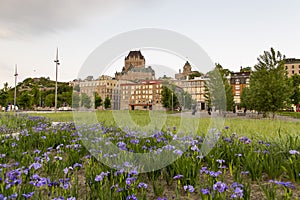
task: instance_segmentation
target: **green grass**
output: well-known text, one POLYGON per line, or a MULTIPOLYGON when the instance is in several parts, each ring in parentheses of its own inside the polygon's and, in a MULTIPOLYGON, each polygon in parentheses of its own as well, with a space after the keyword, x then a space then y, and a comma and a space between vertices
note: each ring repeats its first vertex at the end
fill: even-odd
POLYGON ((277 114, 281 115, 286 116, 287 116, 300 119, 300 112, 281 112, 277 114))
MULTIPOLYGON (((124 122, 124 126, 128 125, 128 121, 131 120, 135 123, 136 126, 142 127, 146 127, 153 122, 153 120, 159 123, 163 123, 162 129, 164 130, 175 127, 178 129, 183 128, 183 130, 189 129, 187 130, 196 130, 199 135, 206 132, 211 122, 211 118, 182 118, 178 116, 170 115, 166 114, 166 119, 161 119, 159 116, 158 119, 150 118, 149 111, 116 111, 113 113, 115 111, 98 111, 94 113, 82 113, 74 115, 80 117, 89 122, 88 118, 92 118, 93 121, 96 115, 98 122, 103 122, 107 126, 114 126, 117 124, 116 119, 123 118, 121 121, 124 122), (183 127, 185 126, 190 126, 188 127, 183 127)), ((229 126, 231 131, 244 136, 262 139, 274 139, 279 138, 280 135, 300 135, 299 126, 300 128, 300 122, 295 122, 283 120, 275 119, 256 119, 234 118, 227 118, 224 122, 224 126, 229 126)), ((36 116, 43 116, 50 119, 52 121, 68 122, 73 121, 74 123, 73 112, 66 112, 64 113, 41 113, 29 114, 36 116)), ((160 115, 164 115, 161 112, 160 115)), ((293 113, 296 114, 300 114, 300 113, 293 113)))
MULTIPOLYGON (((186 145, 184 137, 177 131, 183 129, 192 130, 199 135, 206 133, 212 121, 208 118, 198 118, 194 117, 184 118, 172 115, 151 116, 148 111, 100 111, 96 112, 81 112, 73 117, 73 113, 66 113, 32 114, 44 117, 23 116, 17 117, 13 114, 0 114, 0 134, 9 131, 20 132, 19 137, 2 137, 2 143, 0 147, 0 164, 10 164, 1 170, 0 176, 15 179, 15 177, 6 175, 21 169, 20 166, 24 166, 21 171, 29 168, 30 173, 16 174, 22 183, 6 189, 7 185, 15 182, 9 181, 0 181, 0 193, 7 197, 16 192, 20 194, 35 192, 32 199, 47 199, 46 195, 50 195, 48 199, 60 196, 82 199, 128 199, 128 195, 135 194, 140 199, 156 199, 165 195, 170 199, 176 195, 176 199, 222 199, 228 199, 233 192, 233 188, 229 188, 225 193, 214 192, 215 197, 204 195, 198 191, 202 188, 208 188, 212 191, 213 185, 219 180, 230 186, 234 181, 243 185, 244 199, 293 199, 300 196, 300 179, 300 162, 298 154, 291 155, 290 150, 300 151, 299 142, 300 137, 299 122, 281 120, 263 119, 227 118, 222 125, 220 131, 221 137, 205 157, 201 158, 202 153, 194 149, 210 144, 201 142, 204 137, 193 137, 193 142, 184 154, 172 162, 168 166, 141 174, 131 174, 136 180, 127 188, 127 183, 128 174, 111 168, 104 162, 100 162, 94 157, 90 157, 90 152, 102 152, 104 161, 118 161, 122 163, 133 157, 125 151, 117 154, 110 152, 110 144, 101 139, 97 133, 101 133, 101 138, 109 139, 114 145, 120 142, 126 143, 127 150, 139 153, 146 153, 158 148, 167 147, 172 140, 179 142, 178 145, 186 145), (134 131, 91 125, 83 126, 76 130, 70 123, 52 127, 47 118, 53 121, 77 121, 89 123, 101 122, 112 127, 129 125, 130 121, 138 127, 146 127, 153 123, 158 126, 162 124, 162 129, 170 129, 170 131, 160 132, 152 137, 138 137, 138 143, 133 143, 137 137, 134 131), (31 182, 37 175, 47 178, 52 181, 64 180, 68 182, 71 187, 65 188, 46 185, 42 187, 34 187, 31 182), (269 180, 290 181, 296 187, 292 190, 278 186, 278 190, 269 180), (207 167, 211 172, 222 172, 218 177, 214 177, 209 174, 198 172, 207 167), (184 191, 184 185, 191 185, 195 187, 195 191, 192 195, 184 191), (110 172, 111 175, 105 176, 102 181, 97 181, 96 177, 103 172, 110 172), (141 182, 146 182, 149 186, 146 191, 136 186, 141 182), (172 178, 178 174, 183 175, 182 179, 176 181, 172 178), (223 159, 227 168, 221 168, 219 159, 223 159), (116 192, 115 184, 125 189, 120 192, 116 192), (29 166, 40 162, 40 168, 36 169, 29 166), (78 163, 83 167, 71 167, 78 163), (245 143, 244 136, 248 137, 245 143), (79 138, 79 133, 84 136, 79 138), (247 175, 241 173, 247 171, 247 175), (51 191, 47 194, 43 191, 51 191)), ((154 167, 153 163, 157 160, 158 164, 171 161, 175 154, 172 149, 164 154, 157 154, 154 160, 149 160, 145 156, 145 167, 154 167)))

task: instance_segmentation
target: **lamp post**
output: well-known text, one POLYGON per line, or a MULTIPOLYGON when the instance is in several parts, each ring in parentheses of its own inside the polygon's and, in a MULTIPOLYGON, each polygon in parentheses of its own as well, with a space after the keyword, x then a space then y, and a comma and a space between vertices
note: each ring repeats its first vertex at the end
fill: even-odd
POLYGON ((58 58, 58 47, 57 49, 56 56, 56 60, 53 61, 56 63, 56 75, 55 90, 55 112, 57 112, 57 85, 58 71, 58 65, 60 64, 58 58))
POLYGON ((185 95, 183 95, 184 99, 183 108, 182 110, 184 111, 185 107, 185 95))
POLYGON ((14 73, 15 78, 15 82, 14 95, 14 110, 16 110, 16 93, 17 89, 16 91, 17 79, 18 74, 17 71, 17 65, 15 65, 15 75, 14 73))
POLYGON ((172 112, 173 110, 173 91, 172 93, 172 112))

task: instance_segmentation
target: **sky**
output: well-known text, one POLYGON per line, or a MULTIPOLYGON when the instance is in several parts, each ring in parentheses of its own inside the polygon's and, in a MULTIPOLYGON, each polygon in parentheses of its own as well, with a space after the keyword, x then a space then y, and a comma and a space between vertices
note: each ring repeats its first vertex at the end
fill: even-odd
MULTIPOLYGON (((210 1, 192 0, 183 1, 179 0, 95 0, 53 0, 49 1, 29 0, 0 0, 0 89, 6 81, 12 87, 14 83, 14 67, 18 65, 18 80, 21 81, 29 77, 50 77, 53 81, 55 77, 55 65, 54 61, 57 47, 59 48, 59 59, 61 64, 58 71, 58 81, 70 81, 77 78, 81 67, 92 52, 100 45, 115 36, 130 31, 145 28, 156 28, 174 31, 189 38, 199 45, 204 50, 214 63, 219 63, 224 67, 236 72, 241 67, 254 66, 257 62, 257 57, 272 47, 290 58, 300 58, 300 27, 298 23, 300 16, 298 9, 300 5, 300 1, 296 0, 285 1, 281 0, 254 0, 250 1, 238 0, 219 1, 215 0, 210 1)), ((154 52, 143 52, 147 65, 160 66, 166 66, 162 73, 176 72, 183 67, 185 60, 172 55, 167 55, 159 51, 154 52)), ((119 59, 114 61, 107 73, 122 70, 124 57, 116 54, 119 59)), ((193 66, 194 68, 201 70, 201 66, 193 66)))

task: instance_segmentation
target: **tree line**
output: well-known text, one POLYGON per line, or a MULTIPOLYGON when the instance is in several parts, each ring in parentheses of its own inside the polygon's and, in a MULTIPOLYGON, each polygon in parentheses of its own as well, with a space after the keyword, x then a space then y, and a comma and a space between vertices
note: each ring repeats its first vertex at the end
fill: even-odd
MULTIPOLYGON (((47 107, 52 109, 55 105, 55 81, 51 81, 50 78, 40 77, 42 78, 28 78, 21 82, 16 86, 16 92, 17 90, 16 99, 17 105, 19 109, 26 110, 34 109, 39 107, 43 108, 47 107)), ((74 87, 74 88, 67 83, 63 82, 58 82, 57 101, 57 107, 61 107, 68 106, 75 108, 83 107, 90 108, 93 106, 91 97, 84 93, 82 94, 79 93, 80 90, 79 87, 74 87)), ((4 83, 4 87, 0 91, 0 106, 5 107, 9 105, 13 105, 14 101, 14 87, 9 87, 8 83, 4 83)), ((109 108, 111 104, 110 100, 107 96, 103 102, 100 96, 96 92, 94 97, 95 101, 94 104, 95 108, 99 107, 103 105, 105 108, 109 108)))
MULTIPOLYGON (((276 112, 281 110, 290 108, 293 105, 299 105, 300 101, 300 76, 296 74, 289 78, 286 70, 285 69, 285 56, 278 51, 276 52, 272 47, 269 51, 264 51, 264 53, 257 58, 258 62, 254 67, 253 72, 250 66, 241 70, 241 72, 246 71, 251 71, 249 87, 243 88, 241 95, 241 101, 240 106, 246 110, 254 110, 266 117, 269 112, 274 117, 276 112)), ((216 64, 215 69, 211 71, 206 75, 210 78, 205 83, 205 97, 208 107, 214 107, 220 111, 235 111, 236 104, 234 102, 232 87, 226 78, 231 72, 227 69, 223 69, 220 64, 216 64)))

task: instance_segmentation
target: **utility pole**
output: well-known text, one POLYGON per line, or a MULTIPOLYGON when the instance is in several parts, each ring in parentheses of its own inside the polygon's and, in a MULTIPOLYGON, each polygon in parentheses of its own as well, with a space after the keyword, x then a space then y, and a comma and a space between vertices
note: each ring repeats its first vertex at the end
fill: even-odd
POLYGON ((15 82, 14 97, 14 110, 16 110, 16 95, 17 89, 16 91, 17 79, 18 74, 17 71, 17 65, 15 65, 15 75, 14 73, 15 78, 15 82))
POLYGON ((173 91, 172 93, 172 112, 173 110, 173 91))
POLYGON ((55 90, 55 112, 57 112, 57 85, 58 71, 58 65, 60 64, 58 58, 58 47, 57 49, 56 56, 56 60, 53 61, 56 63, 56 75, 55 90))
POLYGON ((185 94, 183 95, 184 99, 183 104, 183 110, 182 108, 183 112, 185 108, 186 108, 185 103, 185 94))

